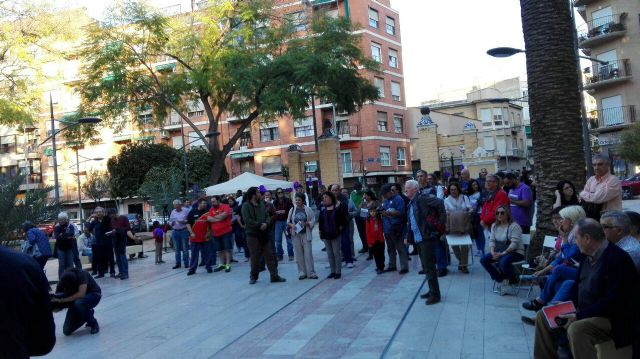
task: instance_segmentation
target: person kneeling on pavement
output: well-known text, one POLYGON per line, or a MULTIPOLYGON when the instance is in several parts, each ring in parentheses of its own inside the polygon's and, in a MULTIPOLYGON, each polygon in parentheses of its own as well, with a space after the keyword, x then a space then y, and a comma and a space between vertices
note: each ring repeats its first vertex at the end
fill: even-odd
POLYGON ((69 336, 84 324, 91 328, 91 334, 95 334, 99 332, 99 326, 97 321, 94 316, 94 309, 100 301, 101 297, 101 289, 91 275, 86 271, 75 268, 71 268, 66 270, 62 275, 58 284, 56 290, 51 299, 54 312, 60 311, 61 309, 68 308, 63 327, 63 334, 69 336))

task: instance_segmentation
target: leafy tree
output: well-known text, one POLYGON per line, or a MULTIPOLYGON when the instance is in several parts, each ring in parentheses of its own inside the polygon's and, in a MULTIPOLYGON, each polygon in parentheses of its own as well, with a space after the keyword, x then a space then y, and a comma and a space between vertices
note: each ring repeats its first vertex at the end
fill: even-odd
POLYGON ((0 124, 10 125, 29 124, 36 120, 41 104, 43 85, 47 80, 56 78, 58 74, 44 74, 42 65, 48 62, 62 59, 66 54, 63 49, 68 46, 59 46, 63 43, 73 43, 81 33, 80 29, 90 19, 80 10, 68 10, 58 11, 43 1, 31 0, 16 1, 12 0, 0 0, 0 124))
POLYGON ((8 181, 0 180, 0 211, 3 215, 2 221, 0 221, 0 241, 7 241, 15 239, 24 221, 29 220, 36 224, 38 224, 54 218, 59 208, 57 204, 48 200, 48 194, 53 188, 47 188, 30 190, 25 193, 23 198, 18 199, 19 191, 19 187, 24 181, 24 176, 18 176, 8 181))
POLYGON ((180 197, 180 194, 183 189, 182 184, 183 175, 180 171, 173 167, 163 166, 157 166, 152 168, 148 171, 142 184, 139 189, 139 193, 146 199, 153 204, 156 210, 163 209, 165 212, 172 203, 173 200, 180 197))
POLYGON ((622 157, 631 162, 640 163, 640 123, 635 123, 625 130, 621 136, 621 142, 618 148, 619 153, 622 157))
MULTIPOLYGON (((201 188, 205 187, 211 184, 211 177, 210 173, 213 165, 213 158, 208 150, 200 147, 197 147, 186 152, 187 158, 187 162, 188 176, 190 188, 196 187, 201 188)), ((182 172, 184 171, 184 151, 178 151, 175 159, 171 165, 182 172)), ((228 180, 229 176, 224 166, 221 176, 221 181, 223 182, 228 180)))
POLYGON ((109 176, 108 172, 104 171, 91 171, 87 173, 87 176, 84 182, 81 186, 82 192, 88 197, 94 200, 95 203, 98 204, 102 198, 108 197, 110 188, 109 181, 109 176))
MULTIPOLYGON (((170 167, 174 161, 177 153, 175 149, 163 144, 157 144, 142 142, 138 142, 124 146, 118 155, 111 158, 107 161, 107 166, 110 178, 110 194, 112 198, 126 198, 138 195, 138 191, 150 169, 157 166, 170 167)), ((183 184, 180 179, 178 185, 183 184)))
MULTIPOLYGON (((88 26, 86 44, 79 54, 84 64, 78 90, 82 97, 79 113, 97 113, 109 126, 119 123, 123 115, 132 114, 141 109, 153 109, 153 121, 138 124, 161 126, 170 109, 174 111, 201 137, 213 159, 210 175, 211 184, 219 183, 223 172, 224 160, 244 131, 255 121, 272 121, 285 114, 293 118, 303 118, 312 94, 335 103, 339 111, 354 112, 367 102, 377 99, 379 93, 361 71, 360 67, 375 69, 375 64, 361 53, 359 36, 353 34, 355 29, 348 19, 336 19, 320 16, 311 20, 307 36, 299 36, 292 21, 279 17, 272 0, 219 0, 204 9, 168 18, 135 1, 125 2, 111 10, 108 20, 88 26), (194 102, 201 105, 208 120, 208 137, 197 128, 187 115, 194 102), (226 117, 236 117, 239 122, 238 131, 222 144, 217 131, 219 122, 226 117), (162 60, 171 60, 169 64, 155 65, 162 60)), ((139 122, 138 116, 132 117, 139 122)))

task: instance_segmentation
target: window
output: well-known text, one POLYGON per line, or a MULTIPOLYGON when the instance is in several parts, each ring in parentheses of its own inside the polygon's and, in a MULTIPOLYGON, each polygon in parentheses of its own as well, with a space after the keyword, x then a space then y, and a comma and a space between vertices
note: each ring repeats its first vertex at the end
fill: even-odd
POLYGON ((502 124, 503 117, 501 108, 493 108, 493 119, 494 125, 499 126, 503 125, 502 124))
POLYGON ((378 94, 380 98, 384 98, 385 97, 384 84, 384 78, 376 77, 374 77, 374 84, 378 89, 378 94))
POLYGON ((380 63, 382 62, 381 49, 381 45, 374 43, 372 43, 371 46, 371 52, 373 60, 378 62, 380 63))
POLYGON ((153 115, 149 112, 150 113, 146 113, 138 114, 137 118, 139 123, 142 124, 146 124, 150 123, 153 119, 153 115))
POLYGON ((485 126, 491 126, 492 122, 492 113, 490 108, 484 108, 480 109, 480 119, 482 122, 484 127, 485 126))
POLYGON ((483 143, 484 141, 484 149, 488 151, 493 151, 495 150, 495 146, 494 137, 490 134, 486 134, 485 133, 483 143))
POLYGON ((305 137, 312 136, 314 135, 312 119, 310 118, 305 118, 307 119, 298 120, 294 121, 294 136, 297 137, 305 137))
POLYGON ((388 132, 387 119, 387 113, 385 112, 378 112, 377 115, 377 123, 378 131, 384 132, 388 132))
POLYGON ((253 159, 248 159, 246 160, 240 160, 239 162, 240 172, 242 173, 247 172, 254 173, 254 164, 253 159))
POLYGON ((279 130, 276 122, 275 126, 277 127, 272 127, 264 128, 260 129, 260 141, 262 142, 266 142, 279 140, 279 130))
POLYGON ((406 164, 406 149, 402 147, 398 147, 397 150, 397 165, 400 166, 405 166, 406 164))
POLYGON ((354 172, 353 171, 352 160, 351 151, 342 151, 341 153, 342 167, 343 173, 349 174, 354 172))
POLYGON ((379 20, 379 15, 377 10, 370 8, 368 9, 369 19, 369 26, 376 28, 378 28, 379 20))
POLYGON ((262 162, 263 174, 278 174, 282 172, 281 157, 279 156, 269 156, 265 157, 262 157, 262 162))
POLYGON ((403 123, 403 117, 398 115, 394 115, 393 117, 394 123, 394 129, 395 133, 402 133, 404 132, 403 123))
POLYGON ((204 143, 202 140, 195 131, 191 131, 188 135, 188 141, 187 145, 191 148, 198 147, 204 147, 204 143))
POLYGON ((317 170, 317 161, 307 161, 309 162, 305 162, 305 173, 315 173, 317 170))
POLYGON ((392 80, 391 85, 391 92, 393 100, 397 101, 401 101, 401 92, 400 83, 394 82, 392 80))
POLYGON ((390 151, 390 147, 387 147, 384 146, 380 147, 380 161, 382 166, 391 166, 390 151))
POLYGON ((388 56, 389 58, 389 66, 393 68, 397 68, 399 67, 398 62, 398 54, 396 50, 390 49, 389 50, 388 56))
POLYGON ((502 109, 503 125, 505 126, 509 126, 510 120, 509 114, 509 110, 505 108, 502 109))
POLYGON ((178 149, 182 149, 183 145, 183 138, 181 135, 177 135, 172 137, 172 144, 173 148, 178 149))
POLYGON ((395 22, 394 18, 386 16, 386 32, 391 35, 394 35, 395 37, 395 22))
POLYGON ((306 24, 307 24, 307 20, 306 13, 303 11, 297 11, 299 12, 295 12, 289 13, 285 15, 285 19, 289 22, 291 26, 293 26, 296 32, 306 31, 307 27, 306 24))

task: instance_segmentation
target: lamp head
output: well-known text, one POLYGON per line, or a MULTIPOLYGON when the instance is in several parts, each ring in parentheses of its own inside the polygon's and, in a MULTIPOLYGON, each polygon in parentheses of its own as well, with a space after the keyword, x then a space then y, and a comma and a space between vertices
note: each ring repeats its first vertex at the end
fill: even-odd
POLYGON ((494 57, 501 58, 509 57, 514 55, 518 53, 523 53, 526 51, 524 50, 515 48, 507 47, 496 47, 498 48, 493 48, 487 51, 487 54, 494 57))
POLYGON ((78 119, 78 123, 83 124, 96 124, 102 122, 102 119, 95 117, 88 117, 86 118, 82 118, 78 119))

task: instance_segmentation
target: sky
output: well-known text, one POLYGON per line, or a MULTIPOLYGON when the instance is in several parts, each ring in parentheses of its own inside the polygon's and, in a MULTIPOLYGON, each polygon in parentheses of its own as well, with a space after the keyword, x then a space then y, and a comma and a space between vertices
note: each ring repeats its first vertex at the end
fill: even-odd
MULTIPOLYGON (((524 53, 508 58, 494 58, 486 54, 487 49, 503 46, 524 48, 519 0, 390 0, 392 7, 400 12, 400 23, 402 40, 403 68, 407 106, 418 106, 422 101, 438 99, 445 100, 464 99, 466 92, 474 85, 485 86, 501 80, 516 77, 526 78, 526 62, 524 53)), ((91 16, 100 17, 105 5, 114 2, 105 0, 57 0, 67 5, 86 6, 91 16)), ((157 6, 162 7, 180 3, 185 7, 189 6, 190 0, 151 0, 157 6)))

